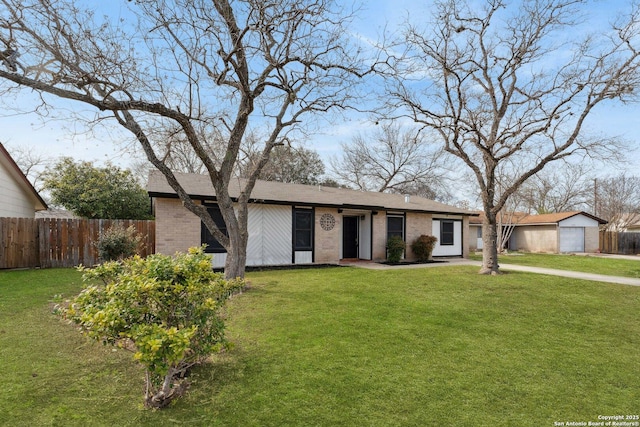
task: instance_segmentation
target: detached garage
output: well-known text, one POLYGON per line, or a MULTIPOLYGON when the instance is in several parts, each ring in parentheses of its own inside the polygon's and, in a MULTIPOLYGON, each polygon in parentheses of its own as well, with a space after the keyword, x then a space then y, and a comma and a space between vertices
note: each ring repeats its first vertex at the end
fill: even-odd
POLYGON ((509 248, 513 250, 532 252, 565 253, 597 252, 599 248, 599 226, 607 222, 586 212, 563 212, 543 215, 530 215, 519 218, 509 241, 509 248))

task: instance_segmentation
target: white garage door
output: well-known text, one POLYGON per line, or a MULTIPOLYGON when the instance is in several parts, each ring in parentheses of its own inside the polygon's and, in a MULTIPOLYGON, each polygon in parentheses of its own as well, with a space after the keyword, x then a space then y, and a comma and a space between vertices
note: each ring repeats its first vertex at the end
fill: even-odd
POLYGON ((560 253, 573 252, 584 252, 584 227, 560 227, 560 253))

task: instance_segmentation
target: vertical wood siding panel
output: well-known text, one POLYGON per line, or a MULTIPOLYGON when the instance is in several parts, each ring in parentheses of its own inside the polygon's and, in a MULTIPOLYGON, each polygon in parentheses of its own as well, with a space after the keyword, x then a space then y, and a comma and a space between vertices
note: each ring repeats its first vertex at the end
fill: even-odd
POLYGON ((291 206, 250 205, 249 210, 248 226, 249 238, 247 246, 247 265, 253 266, 264 265, 279 265, 291 263, 292 253, 291 242, 292 234, 291 206))
POLYGON ((211 255, 213 255, 213 257, 212 264, 213 268, 224 268, 226 261, 227 254, 225 253, 216 253, 211 255))
POLYGON ((263 221, 263 232, 262 230, 264 244, 263 249, 263 261, 265 265, 273 265, 290 264, 292 259, 292 210, 290 206, 264 206, 263 221))
POLYGON ((251 266, 264 265, 263 258, 263 206, 253 204, 248 207, 248 229, 249 237, 247 245, 247 265, 251 266))

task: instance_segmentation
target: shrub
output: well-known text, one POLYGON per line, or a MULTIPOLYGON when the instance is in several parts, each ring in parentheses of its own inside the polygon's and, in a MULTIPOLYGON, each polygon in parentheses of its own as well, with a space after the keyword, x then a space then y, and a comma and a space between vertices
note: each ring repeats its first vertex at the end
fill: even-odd
POLYGON ((115 225, 105 231, 101 234, 96 246, 98 250, 100 259, 104 261, 108 261, 117 260, 130 257, 136 254, 136 250, 142 239, 142 236, 136 233, 135 227, 131 226, 125 229, 122 225, 115 225))
POLYGON ((146 368, 146 388, 144 400, 146 406, 160 408, 166 406, 174 398, 180 395, 188 384, 181 378, 191 366, 201 362, 212 353, 227 347, 228 343, 224 336, 224 324, 219 312, 228 296, 245 286, 241 280, 225 281, 220 273, 213 273, 210 255, 205 255, 202 248, 192 248, 186 253, 179 253, 173 257, 156 254, 143 259, 137 256, 121 261, 111 261, 90 269, 81 268, 86 286, 65 311, 65 316, 78 324, 87 335, 106 344, 116 345, 134 351, 134 358, 146 368))
POLYGON ((388 240, 386 245, 387 251, 387 257, 389 262, 394 263, 398 263, 400 260, 406 248, 406 244, 402 238, 398 236, 391 236, 388 240))
POLYGON ((438 240, 435 236, 427 235, 422 235, 417 238, 414 241, 411 245, 411 248, 416 257, 418 261, 423 262, 430 261, 432 252, 438 240))

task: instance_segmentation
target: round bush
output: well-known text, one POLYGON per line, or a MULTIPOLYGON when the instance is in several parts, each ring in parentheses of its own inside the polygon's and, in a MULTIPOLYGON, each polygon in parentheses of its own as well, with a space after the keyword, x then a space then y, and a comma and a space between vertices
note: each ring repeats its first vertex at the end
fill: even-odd
POLYGON ((436 237, 429 235, 422 235, 417 238, 414 241, 411 245, 411 248, 418 261, 422 262, 426 262, 430 260, 432 252, 436 244, 438 239, 436 237))
POLYGON ((125 228, 120 225, 115 225, 101 234, 99 240, 96 245, 99 253, 99 257, 104 261, 109 261, 122 259, 130 257, 136 254, 136 250, 143 237, 136 233, 136 229, 132 226, 125 228))
POLYGON ((388 240, 386 245, 387 251, 387 258, 389 262, 394 263, 398 263, 400 260, 406 248, 406 244, 402 238, 398 236, 391 236, 388 240))
POLYGON ((178 253, 174 257, 158 254, 152 255, 144 259, 136 256, 120 261, 110 261, 91 269, 81 268, 86 286, 80 294, 74 298, 64 314, 67 318, 80 325, 82 330, 95 340, 133 350, 135 359, 146 368, 144 404, 149 407, 162 408, 181 395, 188 384, 183 378, 189 368, 206 360, 208 356, 229 346, 224 334, 224 318, 222 311, 225 302, 231 295, 245 287, 242 280, 225 281, 222 274, 213 272, 211 265, 211 257, 201 248, 190 248, 188 253, 178 253))

